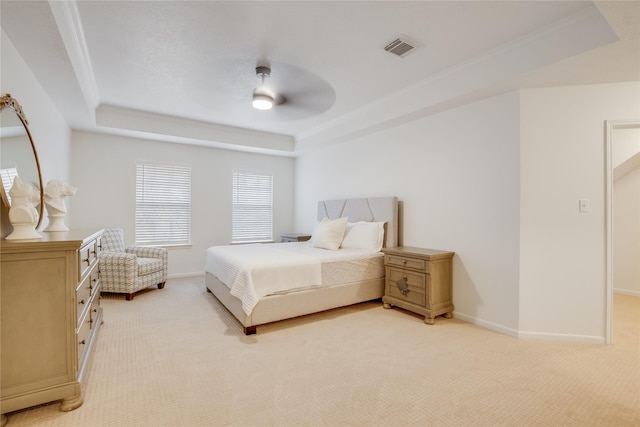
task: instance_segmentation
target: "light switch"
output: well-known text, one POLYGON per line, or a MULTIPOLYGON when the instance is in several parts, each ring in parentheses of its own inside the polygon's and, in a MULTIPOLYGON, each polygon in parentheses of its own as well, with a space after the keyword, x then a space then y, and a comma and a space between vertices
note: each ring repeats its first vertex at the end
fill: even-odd
POLYGON ((579 199, 579 212, 584 213, 590 212, 589 211, 589 207, 590 208, 588 199, 579 199))

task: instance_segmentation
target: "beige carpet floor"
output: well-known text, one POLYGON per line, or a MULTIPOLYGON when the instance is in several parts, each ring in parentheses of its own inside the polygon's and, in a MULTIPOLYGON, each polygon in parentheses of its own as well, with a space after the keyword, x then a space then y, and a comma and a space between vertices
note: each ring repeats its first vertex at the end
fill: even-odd
POLYGON ((437 318, 435 326, 425 325, 419 317, 399 309, 385 310, 380 303, 367 303, 259 327, 257 335, 245 337, 237 321, 205 290, 202 278, 169 280, 164 290, 150 289, 129 302, 112 295, 102 298, 105 322, 98 339, 83 406, 71 412, 59 412, 57 402, 9 414, 9 427, 32 426, 447 426, 640 426, 640 298, 615 295, 614 344, 608 346, 523 340, 506 336, 454 319, 437 318))

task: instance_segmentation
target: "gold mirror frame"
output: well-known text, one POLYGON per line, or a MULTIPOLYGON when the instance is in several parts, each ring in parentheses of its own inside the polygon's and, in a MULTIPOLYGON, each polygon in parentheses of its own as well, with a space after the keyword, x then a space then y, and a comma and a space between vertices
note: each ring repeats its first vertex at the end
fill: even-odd
MULTIPOLYGON (((39 228, 41 224, 44 211, 44 190, 41 171, 37 152, 31 135, 26 117, 22 108, 15 98, 14 98, 8 93, 0 98, 0 113, 6 109, 13 110, 25 129, 28 138, 30 143, 38 175, 38 179, 40 202, 37 208, 39 215, 37 224, 35 228, 39 228)), ((0 179, 0 195, 4 204, 10 209, 10 206, 4 186, 0 179)))

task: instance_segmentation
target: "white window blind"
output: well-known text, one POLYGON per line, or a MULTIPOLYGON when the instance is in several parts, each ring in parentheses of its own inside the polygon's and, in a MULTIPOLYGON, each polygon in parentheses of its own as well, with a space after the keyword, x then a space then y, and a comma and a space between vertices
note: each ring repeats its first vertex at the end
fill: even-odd
POLYGON ((165 164, 155 164, 143 162, 136 162, 136 223, 135 232, 137 245, 162 246, 190 244, 191 219, 191 167, 165 164))
POLYGON ((9 167, 4 167, 0 169, 0 173, 2 181, 2 185, 3 185, 8 202, 11 204, 11 200, 9 192, 13 185, 14 178, 18 175, 16 166, 7 166, 9 167))
POLYGON ((233 175, 232 228, 232 243, 250 242, 273 241, 273 178, 271 174, 258 172, 234 170, 233 175))

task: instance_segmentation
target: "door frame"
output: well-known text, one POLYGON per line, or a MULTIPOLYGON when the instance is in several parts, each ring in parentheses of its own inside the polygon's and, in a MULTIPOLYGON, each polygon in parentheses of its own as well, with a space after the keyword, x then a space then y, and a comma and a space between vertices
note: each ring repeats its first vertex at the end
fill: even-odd
POLYGON ((629 129, 640 128, 640 120, 605 120, 605 204, 606 208, 605 217, 605 234, 606 256, 605 274, 606 286, 606 294, 605 343, 610 345, 612 341, 613 317, 613 208, 613 176, 612 153, 613 134, 616 129, 629 129))

